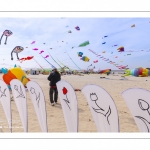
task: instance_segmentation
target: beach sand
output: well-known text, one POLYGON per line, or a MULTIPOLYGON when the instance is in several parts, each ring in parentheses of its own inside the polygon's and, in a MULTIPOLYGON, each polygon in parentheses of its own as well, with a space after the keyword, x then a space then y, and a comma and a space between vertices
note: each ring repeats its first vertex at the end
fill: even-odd
MULTIPOLYGON (((149 81, 150 83, 150 78, 148 77, 135 77, 131 76, 125 77, 129 80, 119 80, 122 78, 120 74, 114 76, 112 75, 106 76, 108 75, 91 74, 89 75, 80 76, 78 75, 65 75, 61 77, 63 81, 64 80, 70 83, 74 88, 79 89, 80 89, 87 84, 95 84, 100 86, 106 90, 111 96, 114 100, 117 107, 118 112, 119 116, 120 132, 139 132, 139 131, 131 114, 121 94, 123 91, 129 88, 135 88, 133 87, 148 89, 146 90, 150 90, 149 81), (102 79, 99 77, 105 77, 110 79, 102 79)), ((28 77, 32 80, 37 82, 41 87, 44 93, 46 101, 47 118, 48 128, 48 132, 67 132, 67 130, 62 110, 61 104, 59 99, 58 98, 58 102, 59 103, 54 106, 50 106, 49 95, 49 82, 47 79, 48 75, 28 75, 28 77)), ((76 93, 78 101, 79 115, 79 132, 97 132, 97 130, 93 119, 88 105, 86 100, 83 94, 79 91, 76 92, 76 93)), ((33 105, 29 97, 29 93, 27 91, 28 105, 28 132, 41 132, 41 131, 33 105)), ((12 127, 12 132, 24 132, 22 126, 20 119, 19 114, 14 101, 11 101, 12 109, 12 120, 13 120, 12 124, 13 128, 12 127)), ((2 107, 0 103, 0 132, 11 132, 8 128, 8 124, 2 107)), ((2 79, 2 75, 0 75, 0 79, 2 79)))

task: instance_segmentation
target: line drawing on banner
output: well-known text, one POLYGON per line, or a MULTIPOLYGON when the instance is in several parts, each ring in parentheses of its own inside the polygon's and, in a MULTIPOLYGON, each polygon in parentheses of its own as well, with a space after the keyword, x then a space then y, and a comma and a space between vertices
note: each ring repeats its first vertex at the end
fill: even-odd
MULTIPOLYGON (((147 111, 150 117, 149 107, 150 108, 149 102, 148 104, 145 100, 139 99, 138 98, 138 103, 140 108, 142 109, 140 110, 147 111), (143 104, 143 105, 142 106, 142 104, 143 104)), ((147 128, 148 132, 150 131, 150 122, 144 118, 140 116, 134 116, 137 118, 141 119, 143 121, 147 128), (147 125, 147 123, 148 123, 148 124, 147 125)))
POLYGON ((17 85, 14 85, 14 89, 20 94, 15 98, 23 97, 21 98, 25 98, 25 97, 22 90, 21 85, 20 86, 20 93, 17 85))
POLYGON ((98 109, 92 107, 95 112, 98 113, 102 114, 103 116, 107 117, 107 121, 110 126, 110 124, 108 118, 109 117, 111 113, 111 109, 109 105, 109 108, 106 114, 104 114, 104 112, 105 110, 100 107, 97 103, 96 100, 97 102, 98 98, 96 94, 97 93, 90 93, 90 97, 91 101, 95 101, 95 103, 98 108, 98 109))
POLYGON ((30 91, 32 94, 36 94, 35 95, 38 107, 39 108, 40 95, 40 91, 37 97, 37 95, 34 88, 32 87, 31 86, 30 91))
POLYGON ((63 99, 66 103, 70 110, 71 110, 70 106, 69 105, 70 101, 68 100, 67 95, 68 90, 67 90, 64 86, 62 90, 64 95, 66 95, 66 99, 63 99))
POLYGON ((3 93, 1 90, 1 85, 0 87, 0 91, 1 93, 0 98, 4 96, 7 97, 5 93, 6 89, 4 89, 3 93))

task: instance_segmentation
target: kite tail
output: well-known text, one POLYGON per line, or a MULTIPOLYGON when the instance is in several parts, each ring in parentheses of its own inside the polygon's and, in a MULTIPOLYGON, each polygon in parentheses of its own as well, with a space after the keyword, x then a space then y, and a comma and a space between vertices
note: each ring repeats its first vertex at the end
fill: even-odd
POLYGON ((44 70, 37 62, 35 59, 33 60, 44 70))
POLYGON ((3 33, 0 40, 0 45, 1 43, 1 39, 2 41, 3 33))
POLYGON ((11 60, 13 60, 13 56, 14 48, 11 53, 11 60))
POLYGON ((7 42, 7 35, 6 37, 4 45, 5 44, 6 46, 7 42))
POLYGON ((68 56, 69 56, 70 59, 79 70, 81 70, 75 63, 71 58, 66 50, 68 56))
POLYGON ((43 59, 49 63, 52 67, 53 68, 57 68, 54 66, 41 55, 43 59))
POLYGON ((17 58, 19 61, 18 53, 16 53, 17 58))
POLYGON ((51 57, 58 65, 58 66, 62 68, 54 59, 50 54, 49 52, 48 52, 51 57))

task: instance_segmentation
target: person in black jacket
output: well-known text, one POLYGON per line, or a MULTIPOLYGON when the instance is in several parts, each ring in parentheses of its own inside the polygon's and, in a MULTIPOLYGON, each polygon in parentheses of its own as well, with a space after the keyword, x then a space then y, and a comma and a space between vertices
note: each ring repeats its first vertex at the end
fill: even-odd
POLYGON ((49 83, 50 87, 49 93, 50 101, 50 102, 53 107, 54 105, 54 101, 56 105, 57 103, 58 96, 58 92, 57 88, 56 83, 61 80, 61 77, 59 73, 56 68, 54 69, 53 69, 51 74, 49 75, 47 79, 51 82, 49 83), (53 92, 54 94, 54 99, 53 96, 53 92))

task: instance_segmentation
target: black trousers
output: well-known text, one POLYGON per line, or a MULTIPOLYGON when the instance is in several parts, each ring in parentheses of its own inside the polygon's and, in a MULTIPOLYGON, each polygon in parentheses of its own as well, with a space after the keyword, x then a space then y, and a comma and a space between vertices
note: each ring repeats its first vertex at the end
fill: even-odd
POLYGON ((50 86, 49 95, 51 104, 52 103, 57 102, 58 96, 58 92, 57 88, 51 88, 50 86))

